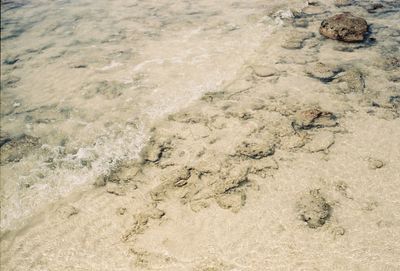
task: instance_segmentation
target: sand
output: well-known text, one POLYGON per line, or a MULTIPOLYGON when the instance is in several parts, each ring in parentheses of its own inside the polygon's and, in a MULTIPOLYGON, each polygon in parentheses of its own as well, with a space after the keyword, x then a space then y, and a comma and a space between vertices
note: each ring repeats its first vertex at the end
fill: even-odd
MULTIPOLYGON (((400 113, 399 58, 398 35, 399 5, 391 1, 381 1, 385 7, 372 10, 366 0, 346 5, 342 3, 309 1, 308 5, 290 17, 275 13, 270 15, 283 22, 242 64, 233 78, 214 91, 206 93, 186 107, 154 121, 148 141, 137 159, 121 160, 109 171, 101 175, 90 185, 44 207, 17 229, 3 230, 1 238, 1 265, 5 270, 398 270, 400 266, 400 113), (366 19, 372 31, 364 43, 344 43, 323 38, 318 32, 321 21, 328 16, 347 10, 366 19)), ((22 151, 33 144, 32 138, 22 137, 22 151)))

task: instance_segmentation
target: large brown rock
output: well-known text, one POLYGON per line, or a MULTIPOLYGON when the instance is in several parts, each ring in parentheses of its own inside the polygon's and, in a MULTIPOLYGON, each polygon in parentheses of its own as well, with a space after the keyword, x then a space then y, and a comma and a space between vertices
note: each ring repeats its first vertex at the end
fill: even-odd
POLYGON ((359 42, 364 40, 365 35, 368 30, 368 26, 366 21, 363 18, 357 17, 348 12, 343 13, 335 15, 329 18, 322 21, 319 31, 321 35, 331 39, 343 41, 348 42, 359 42))

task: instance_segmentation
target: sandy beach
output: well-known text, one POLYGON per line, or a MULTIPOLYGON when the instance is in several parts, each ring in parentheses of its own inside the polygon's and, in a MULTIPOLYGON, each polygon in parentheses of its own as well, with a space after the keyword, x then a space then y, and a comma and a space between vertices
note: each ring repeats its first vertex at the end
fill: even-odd
MULTIPOLYGON (((54 46, 37 56, 15 55, 11 48, 17 41, 5 39, 2 22, 1 161, 1 270, 193 270, 197 271, 254 270, 400 270, 400 4, 395 1, 308 1, 264 2, 256 1, 220 2, 200 1, 195 14, 207 14, 183 25, 182 21, 169 22, 156 39, 122 39, 123 44, 133 43, 145 47, 144 53, 125 58, 123 52, 100 63, 98 52, 87 49, 85 57, 77 59, 76 54, 46 67, 42 65, 56 50, 54 46), (328 38, 320 33, 321 22, 334 15, 348 12, 366 20, 369 29, 361 42, 347 42, 328 38), (63 71, 61 66, 73 71, 62 75, 63 82, 48 79, 63 71), (39 82, 48 82, 49 86, 43 85, 43 97, 33 91, 39 82), (235 16, 237 26, 224 20, 227 15, 235 16), (49 76, 34 82, 39 73, 49 76), (68 88, 65 93, 61 103, 58 95, 68 88)), ((178 4, 160 8, 179 17, 183 9, 178 4)), ((144 10, 154 11, 152 1, 134 2, 144 10)), ((112 42, 105 50, 111 53, 118 51, 118 42, 112 42)))

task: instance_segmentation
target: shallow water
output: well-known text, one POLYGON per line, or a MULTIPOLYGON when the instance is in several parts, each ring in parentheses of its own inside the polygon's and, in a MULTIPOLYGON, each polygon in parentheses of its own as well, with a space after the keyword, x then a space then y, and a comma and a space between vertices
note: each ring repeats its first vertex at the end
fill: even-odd
POLYGON ((400 246, 399 188, 400 152, 399 3, 394 0, 354 0, 343 6, 334 4, 345 0, 307 1, 245 1, 229 2, 139 1, 86 1, 2 2, 1 181, 1 266, 10 270, 356 270, 398 270, 400 246), (318 32, 322 19, 346 10, 367 20, 370 32, 364 42, 351 44, 323 38, 318 32), (109 177, 101 188, 91 184, 101 176, 109 177), (140 164, 133 160, 143 147, 140 164))
MULTIPOLYGON (((2 198, 1 229, 9 228, 22 218, 30 215, 47 203, 65 195, 77 187, 91 183, 99 176, 112 169, 122 160, 135 159, 147 138, 147 131, 152 121, 166 114, 187 105, 205 92, 214 90, 225 81, 234 77, 236 72, 273 28, 279 26, 280 22, 268 16, 280 8, 274 1, 235 1, 105 1, 57 1, 43 0, 39 1, 2 1, 1 42, 1 86, 1 117, 2 137, 12 139, 22 135, 28 135, 40 140, 38 146, 28 147, 23 158, 2 163, 1 173, 2 198)), ((278 5, 288 6, 289 1, 278 5)))

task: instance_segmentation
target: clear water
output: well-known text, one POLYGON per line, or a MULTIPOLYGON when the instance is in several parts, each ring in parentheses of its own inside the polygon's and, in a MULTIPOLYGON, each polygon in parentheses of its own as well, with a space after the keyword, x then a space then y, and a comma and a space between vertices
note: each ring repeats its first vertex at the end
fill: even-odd
POLYGON ((237 71, 260 43, 279 22, 268 16, 281 5, 287 7, 289 2, 261 1, 217 1, 205 0, 197 1, 173 0, 160 1, 90 0, 62 1, 46 0, 22 1, 2 1, 1 26, 1 130, 12 138, 24 134, 39 138, 41 143, 40 147, 28 152, 19 162, 4 163, 1 167, 1 229, 10 228, 45 205, 80 187, 90 185, 96 177, 110 170, 121 161, 136 158, 147 138, 147 131, 154 120, 189 104, 204 92, 216 90, 223 82, 234 77, 237 71))

